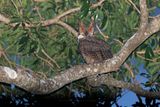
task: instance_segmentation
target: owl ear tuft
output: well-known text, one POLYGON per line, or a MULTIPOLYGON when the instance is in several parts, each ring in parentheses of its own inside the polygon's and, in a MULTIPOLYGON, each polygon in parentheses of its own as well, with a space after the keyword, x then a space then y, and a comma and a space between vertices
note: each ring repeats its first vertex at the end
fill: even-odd
POLYGON ((94 32, 94 17, 91 17, 91 21, 89 26, 88 29, 88 34, 91 36, 93 36, 94 32))
POLYGON ((79 26, 79 33, 81 34, 85 34, 86 30, 84 25, 82 21, 80 21, 79 26))

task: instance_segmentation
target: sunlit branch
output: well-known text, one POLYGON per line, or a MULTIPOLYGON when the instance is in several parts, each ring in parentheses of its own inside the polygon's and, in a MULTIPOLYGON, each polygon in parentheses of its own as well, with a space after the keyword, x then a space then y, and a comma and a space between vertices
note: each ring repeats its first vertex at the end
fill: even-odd
MULTIPOLYGON (((45 20, 46 21, 41 21, 42 25, 43 26, 47 26, 56 24, 60 24, 60 26, 64 26, 64 28, 67 28, 65 26, 69 26, 70 29, 66 29, 68 30, 72 30, 69 32, 71 32, 76 36, 77 36, 77 32, 73 29, 75 28, 73 28, 69 25, 68 25, 65 23, 59 20, 62 19, 64 17, 69 16, 67 15, 73 14, 79 11, 80 11, 81 7, 76 7, 78 8, 73 8, 62 13, 51 19, 45 20)), ((0 15, 0 22, 3 22, 12 26, 14 26, 12 27, 16 26, 17 23, 12 23, 10 24, 10 19, 5 17, 1 14, 0 15)), ((92 5, 91 8, 95 8, 102 5, 105 0, 100 0, 100 1, 92 5)), ((35 27, 35 25, 25 23, 25 26, 28 27, 35 27)))
MULTIPOLYGON (((141 44, 155 33, 160 30, 160 16, 154 18, 148 22, 148 14, 147 9, 146 0, 140 0, 140 12, 141 10, 140 23, 139 30, 132 36, 129 38, 119 52, 112 58, 100 63, 88 64, 77 65, 65 70, 58 74, 53 76, 50 78, 41 78, 37 76, 35 72, 30 72, 26 69, 17 67, 13 69, 13 68, 6 67, 2 66, 0 68, 0 82, 9 83, 14 83, 15 85, 24 89, 27 91, 37 94, 48 94, 57 90, 68 84, 77 80, 85 78, 89 76, 97 75, 98 74, 102 74, 107 73, 116 72, 122 65, 133 51, 141 44)), ((107 78, 108 79, 110 79, 108 81, 112 81, 116 83, 112 84, 110 82, 106 85, 110 85, 121 88, 126 88, 132 90, 140 95, 150 97, 160 98, 160 94, 156 92, 149 92, 142 89, 137 85, 136 84, 126 83, 120 81, 107 78)), ((62 15, 57 16, 59 17, 63 17, 67 15, 76 12, 74 11, 75 12, 66 13, 62 15)), ((0 14, 1 22, 3 20, 4 22, 4 18, 3 16, 2 18, 0 14)), ((10 23, 6 19, 5 22, 6 22, 10 23)), ((98 5, 93 5, 93 7, 99 5, 97 4, 98 5)), ((55 21, 59 21, 59 18, 58 20, 55 21)))

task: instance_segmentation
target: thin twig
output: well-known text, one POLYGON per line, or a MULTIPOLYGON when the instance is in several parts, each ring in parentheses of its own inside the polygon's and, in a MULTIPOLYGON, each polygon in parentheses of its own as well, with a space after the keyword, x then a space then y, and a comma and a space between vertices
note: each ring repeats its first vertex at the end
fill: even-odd
POLYGON ((125 62, 124 65, 126 69, 130 72, 132 78, 134 79, 135 77, 134 72, 133 74, 133 70, 130 65, 125 62))
POLYGON ((22 0, 18 0, 20 6, 22 7, 22 0))
MULTIPOLYGON (((42 24, 42 26, 47 26, 53 24, 57 23, 56 22, 64 17, 77 12, 80 11, 81 7, 76 7, 78 8, 73 8, 64 12, 59 15, 58 15, 52 19, 46 20, 41 22, 42 24)), ((101 1, 92 5, 91 8, 95 8, 102 5, 105 0, 101 0, 101 1)), ((8 24, 10 22, 6 21, 0 19, 0 21, 5 22, 8 24)), ((33 27, 33 25, 29 25, 26 27, 33 27)), ((11 20, 7 18, 6 18, 6 20, 11 20)), ((5 18, 1 13, 0 15, 1 15, 5 18)))
POLYGON ((39 11, 39 8, 36 6, 35 8, 39 16, 41 21, 42 21, 43 17, 42 19, 42 16, 39 11))
POLYGON ((96 27, 100 34, 107 40, 109 37, 109 36, 103 33, 100 29, 96 23, 96 27))
POLYGON ((0 52, 0 57, 4 57, 5 61, 6 60, 10 67, 13 67, 11 66, 16 64, 12 62, 11 62, 7 56, 7 54, 5 50, 3 49, 1 49, 0 52))
POLYGON ((156 61, 160 58, 156 58, 152 59, 146 58, 138 54, 137 55, 138 57, 147 61, 156 62, 158 62, 156 61))
POLYGON ((121 45, 119 46, 123 46, 124 44, 124 43, 117 39, 112 39, 115 41, 119 44, 121 45))
MULTIPOLYGON (((160 49, 157 49, 152 51, 154 52, 152 53, 156 54, 160 54, 160 49)), ((136 53, 141 55, 145 54, 145 51, 141 50, 143 51, 137 51, 136 53)))
POLYGON ((43 49, 41 50, 44 55, 50 60, 59 68, 60 68, 60 67, 54 59, 52 59, 43 49))
POLYGON ((78 36, 78 32, 72 27, 68 24, 64 22, 59 20, 60 21, 58 21, 55 23, 63 27, 69 31, 72 32, 73 35, 78 36))
POLYGON ((12 3, 16 9, 17 12, 20 16, 20 13, 18 7, 17 7, 15 2, 12 0, 11 1, 12 3))
MULTIPOLYGON (((47 20, 39 22, 42 23, 42 26, 48 26, 53 24, 57 24, 64 27, 68 30, 73 33, 74 36, 77 36, 78 34, 78 32, 73 28, 69 25, 59 20, 62 19, 64 17, 68 16, 69 15, 77 12, 80 11, 81 7, 76 7, 78 8, 73 8, 64 12, 59 15, 58 15, 52 19, 47 20)), ((0 21, 5 23, 8 24, 9 24, 10 21, 11 20, 5 17, 1 14, 0 15, 0 21)), ((102 0, 92 5, 91 8, 95 8, 102 5, 103 4, 105 0, 102 0)), ((25 23, 25 27, 35 27, 35 25, 31 24, 29 24, 25 23)), ((14 26, 12 27, 16 26, 17 23, 13 23, 9 25, 12 26, 14 26)))
POLYGON ((35 56, 45 62, 49 64, 49 66, 53 67, 53 65, 47 60, 40 56, 36 53, 35 52, 35 56))
POLYGON ((133 0, 128 0, 131 5, 133 5, 133 6, 138 13, 141 14, 140 10, 138 9, 136 5, 131 1, 133 0))

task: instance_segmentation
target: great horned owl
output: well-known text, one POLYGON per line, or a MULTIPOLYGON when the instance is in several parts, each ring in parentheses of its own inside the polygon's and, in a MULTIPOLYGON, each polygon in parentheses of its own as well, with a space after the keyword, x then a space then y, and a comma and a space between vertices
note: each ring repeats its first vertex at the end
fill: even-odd
POLYGON ((101 40, 97 38, 94 34, 94 19, 92 18, 91 22, 88 28, 88 29, 87 31, 83 23, 84 22, 80 22, 79 29, 78 44, 79 42, 79 50, 82 56, 88 65, 89 64, 97 62, 101 62, 108 59, 113 57, 112 53, 111 52, 110 47, 106 44, 104 40, 101 40))

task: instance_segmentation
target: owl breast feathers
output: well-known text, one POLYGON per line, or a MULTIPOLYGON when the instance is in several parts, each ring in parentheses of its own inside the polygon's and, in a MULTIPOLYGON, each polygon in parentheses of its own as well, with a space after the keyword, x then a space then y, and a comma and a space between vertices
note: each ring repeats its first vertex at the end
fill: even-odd
POLYGON ((85 60, 87 64, 88 63, 89 65, 89 63, 102 62, 104 60, 106 60, 113 57, 113 56, 110 49, 108 45, 106 45, 105 41, 97 39, 96 37, 88 37, 90 36, 86 37, 82 39, 79 40, 79 49, 81 53, 81 54, 85 60))
POLYGON ((101 40, 97 38, 96 37, 94 34, 94 19, 92 18, 91 22, 87 31, 82 21, 80 24, 79 29, 78 43, 79 41, 79 50, 81 54, 86 62, 86 63, 91 64, 89 63, 101 62, 108 59, 113 57, 113 56, 111 52, 110 47, 107 45, 106 45, 105 41, 101 40))

